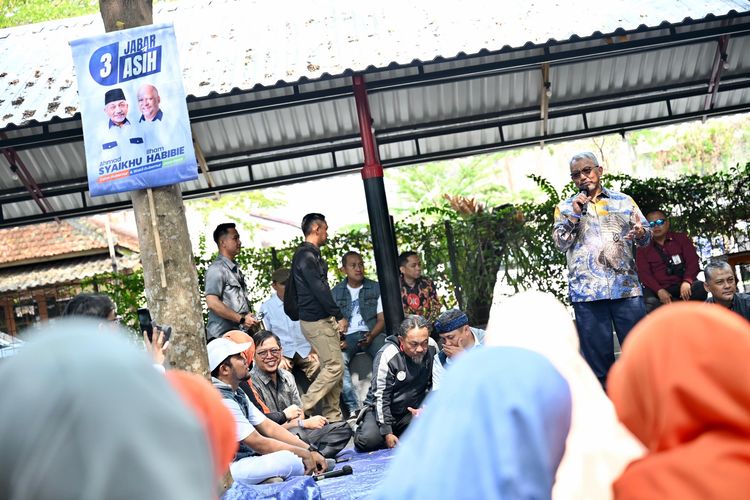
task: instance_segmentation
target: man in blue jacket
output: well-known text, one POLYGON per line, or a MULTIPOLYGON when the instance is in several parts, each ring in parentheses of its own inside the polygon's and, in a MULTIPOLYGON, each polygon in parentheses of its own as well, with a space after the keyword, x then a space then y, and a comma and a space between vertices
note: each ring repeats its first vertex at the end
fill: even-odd
POLYGON ((342 258, 341 272, 345 274, 346 278, 335 286, 332 291, 334 299, 348 322, 349 328, 344 334, 342 345, 344 360, 343 399, 350 417, 358 415, 359 409, 359 400, 356 390, 353 386, 348 364, 358 352, 368 352, 373 360, 385 341, 384 329, 385 323, 379 287, 378 283, 365 277, 364 272, 364 263, 360 254, 350 250, 342 258))

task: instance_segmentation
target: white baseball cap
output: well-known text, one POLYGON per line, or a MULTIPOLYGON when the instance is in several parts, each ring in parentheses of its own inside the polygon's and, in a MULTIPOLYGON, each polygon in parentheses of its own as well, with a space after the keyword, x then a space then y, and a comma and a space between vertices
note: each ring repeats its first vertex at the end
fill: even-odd
POLYGON ((210 342, 207 346, 209 366, 209 370, 212 371, 228 357, 243 352, 253 345, 251 342, 245 343, 236 343, 228 339, 223 338, 219 338, 210 342))

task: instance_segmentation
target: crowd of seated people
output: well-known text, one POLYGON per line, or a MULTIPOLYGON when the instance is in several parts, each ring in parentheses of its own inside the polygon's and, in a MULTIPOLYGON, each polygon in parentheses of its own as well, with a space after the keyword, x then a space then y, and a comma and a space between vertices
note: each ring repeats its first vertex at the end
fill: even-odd
MULTIPOLYGON (((342 256, 343 282, 328 290, 330 301, 320 307, 337 307, 325 325, 291 319, 286 311, 284 293, 298 288, 294 270, 280 269, 273 273, 273 295, 264 304, 264 317, 253 318, 254 334, 239 328, 220 332, 206 344, 211 379, 163 367, 168 344, 160 331, 141 351, 120 337, 115 304, 104 294, 82 294, 72 300, 61 319, 0 368, 0 448, 0 498, 211 498, 221 493, 226 474, 245 487, 325 473, 335 467, 334 459, 348 446, 361 453, 392 448, 393 457, 373 498, 455 498, 654 499, 745 498, 750 476, 750 389, 744 382, 750 349, 750 295, 738 292, 734 269, 722 260, 706 263, 702 282, 690 240, 670 231, 667 215, 659 209, 648 213, 635 260, 650 313, 635 323, 622 344, 622 353, 603 378, 585 355, 581 325, 552 294, 522 292, 493 305, 486 330, 473 325, 466 312, 452 308, 429 318, 408 313, 396 332, 385 332, 379 286, 365 277, 361 254, 351 251, 342 256), (306 391, 335 356, 343 370, 337 383, 342 386, 352 357, 363 354, 373 357, 369 390, 363 398, 348 383, 335 408, 325 386, 314 388, 320 395, 311 407, 306 391), (314 336, 336 331, 336 351, 319 356, 328 345, 314 336), (132 458, 126 463, 111 460, 120 453, 132 458), (55 391, 41 390, 54 380, 55 391)), ((406 255, 404 307, 436 307, 430 282, 415 271, 413 255, 406 255)), ((326 234, 324 220, 313 214, 307 251, 313 255, 326 234)), ((313 298, 321 289, 302 272, 301 281, 313 298)))

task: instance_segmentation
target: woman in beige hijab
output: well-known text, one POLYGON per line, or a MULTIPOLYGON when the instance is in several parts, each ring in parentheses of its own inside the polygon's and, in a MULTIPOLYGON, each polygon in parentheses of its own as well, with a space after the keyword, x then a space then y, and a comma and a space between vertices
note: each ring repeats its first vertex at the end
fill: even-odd
POLYGON ((40 331, 15 357, 0 361, 0 497, 4 500, 153 500, 206 500, 214 497, 214 468, 208 441, 201 425, 162 374, 153 369, 148 357, 115 332, 103 334, 96 324, 84 319, 58 320, 44 332, 40 331))
POLYGON ((489 346, 515 346, 535 351, 546 357, 566 380, 570 387, 572 399, 572 418, 564 456, 558 469, 552 496, 556 500, 596 500, 613 498, 612 483, 629 463, 643 454, 644 448, 617 419, 613 405, 602 390, 601 385, 580 354, 577 333, 572 319, 562 304, 550 294, 532 291, 516 295, 492 307, 485 343, 489 346))

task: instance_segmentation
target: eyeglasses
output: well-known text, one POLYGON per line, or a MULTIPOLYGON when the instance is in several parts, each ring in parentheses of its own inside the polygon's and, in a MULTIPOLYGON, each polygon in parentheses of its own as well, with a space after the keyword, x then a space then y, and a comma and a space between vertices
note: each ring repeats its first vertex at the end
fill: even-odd
POLYGON ((653 227, 658 226, 662 226, 666 223, 666 219, 656 219, 658 220, 651 221, 649 222, 649 226, 653 228, 653 227))
POLYGON ((260 351, 256 351, 256 355, 261 359, 269 357, 274 357, 278 356, 281 352, 281 348, 273 348, 268 350, 260 351))
POLYGON ((598 168, 598 165, 593 167, 589 166, 586 167, 578 171, 574 171, 570 173, 570 177, 573 181, 577 179, 582 175, 587 178, 595 168, 598 168))

